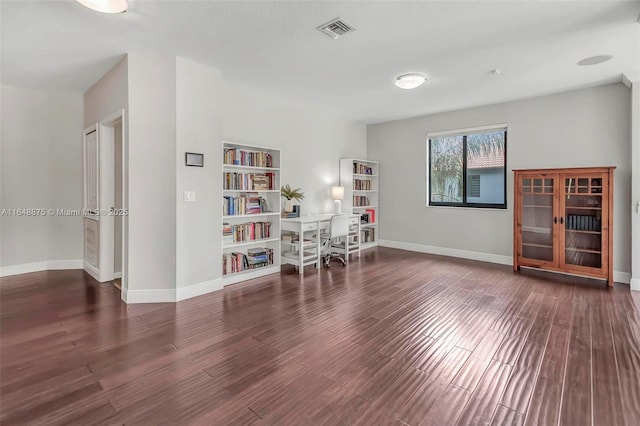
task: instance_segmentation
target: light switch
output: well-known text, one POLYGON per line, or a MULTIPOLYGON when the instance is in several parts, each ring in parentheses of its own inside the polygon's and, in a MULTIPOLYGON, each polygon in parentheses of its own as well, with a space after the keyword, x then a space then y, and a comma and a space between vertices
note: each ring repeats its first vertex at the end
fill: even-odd
POLYGON ((195 191, 184 191, 184 201, 187 202, 195 202, 196 198, 195 191))

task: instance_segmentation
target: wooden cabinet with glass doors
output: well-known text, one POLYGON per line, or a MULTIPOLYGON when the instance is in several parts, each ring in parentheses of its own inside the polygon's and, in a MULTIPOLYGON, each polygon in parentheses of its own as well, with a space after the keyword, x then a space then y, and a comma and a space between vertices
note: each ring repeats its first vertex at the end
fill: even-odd
POLYGON ((514 226, 514 270, 519 271, 521 267, 529 267, 592 277, 606 280, 609 286, 613 286, 612 247, 613 225, 613 178, 614 166, 592 168, 514 170, 515 203, 514 226))

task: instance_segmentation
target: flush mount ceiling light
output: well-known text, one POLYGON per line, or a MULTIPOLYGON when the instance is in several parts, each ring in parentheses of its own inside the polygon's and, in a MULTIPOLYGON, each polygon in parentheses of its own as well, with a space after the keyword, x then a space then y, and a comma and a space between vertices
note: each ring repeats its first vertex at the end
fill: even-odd
POLYGON ((397 87, 404 89, 413 89, 418 87, 426 81, 427 77, 424 75, 417 73, 407 73, 409 74, 404 74, 397 77, 394 83, 397 87))
POLYGON ((577 63, 578 65, 583 66, 587 66, 599 64, 607 61, 611 59, 613 55, 596 55, 598 56, 594 56, 583 59, 577 63))
POLYGON ((99 12, 104 13, 112 14, 125 12, 128 8, 128 4, 127 0, 75 0, 79 3, 86 7, 99 12))

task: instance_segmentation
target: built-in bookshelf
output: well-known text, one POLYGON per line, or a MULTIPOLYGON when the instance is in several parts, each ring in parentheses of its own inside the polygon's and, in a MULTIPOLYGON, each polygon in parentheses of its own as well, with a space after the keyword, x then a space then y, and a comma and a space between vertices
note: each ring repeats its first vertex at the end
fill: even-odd
POLYGON ((379 183, 379 162, 361 159, 348 158, 340 160, 340 185, 345 188, 344 197, 342 204, 343 211, 352 212, 360 216, 360 233, 359 237, 360 249, 366 249, 378 245, 379 197, 378 191, 379 183))
POLYGON ((280 271, 280 234, 281 230, 280 213, 280 150, 224 141, 223 146, 222 189, 222 262, 223 284, 227 285, 280 271))

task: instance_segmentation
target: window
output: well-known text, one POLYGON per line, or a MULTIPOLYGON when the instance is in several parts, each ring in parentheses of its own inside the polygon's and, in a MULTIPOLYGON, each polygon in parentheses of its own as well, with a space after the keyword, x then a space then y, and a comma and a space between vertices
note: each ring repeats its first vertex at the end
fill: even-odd
POLYGON ((506 150, 507 132, 506 127, 432 134, 428 138, 428 198, 430 206, 485 207, 494 208, 506 208, 506 150))

